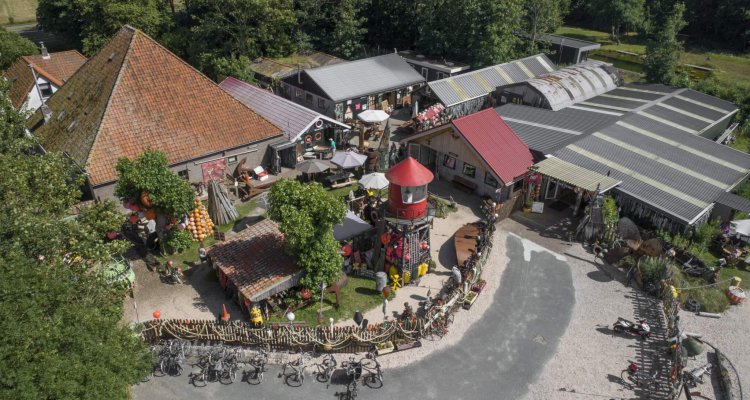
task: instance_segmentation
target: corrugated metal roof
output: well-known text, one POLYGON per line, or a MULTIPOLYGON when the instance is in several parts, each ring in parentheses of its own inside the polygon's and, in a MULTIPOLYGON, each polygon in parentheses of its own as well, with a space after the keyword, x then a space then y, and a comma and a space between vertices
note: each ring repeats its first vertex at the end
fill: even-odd
POLYGON ((533 163, 533 158, 530 150, 493 109, 487 109, 482 111, 453 120, 453 124, 466 140, 499 178, 506 184, 511 183, 517 178, 525 174, 533 163))
POLYGON ((540 54, 530 57, 469 72, 456 76, 434 81, 428 83, 429 88, 446 107, 452 106, 472 99, 488 95, 498 87, 506 85, 525 81, 532 77, 551 72, 555 70, 554 63, 545 55, 540 54))
POLYGON ((565 161, 555 157, 550 157, 534 165, 534 169, 541 174, 552 177, 571 185, 579 187, 588 191, 594 191, 598 188, 603 192, 609 190, 622 182, 611 177, 597 173, 574 164, 565 161))
POLYGON ((305 70, 305 74, 317 84, 329 98, 335 102, 351 99, 422 83, 426 80, 410 66, 397 53, 392 53, 384 55, 343 63, 305 70))
POLYGON ((538 76, 525 82, 534 88, 545 97, 551 109, 556 111, 571 105, 591 98, 617 88, 619 78, 606 69, 610 64, 594 60, 590 60, 552 72, 538 76))
POLYGON ((562 44, 564 47, 568 47, 575 48, 582 50, 592 50, 600 48, 602 46, 598 43, 592 42, 573 38, 569 37, 551 34, 543 34, 538 40, 549 42, 551 44, 558 46, 562 44))
POLYGON ((321 52, 313 51, 308 54, 293 54, 292 56, 279 59, 268 58, 264 57, 257 60, 250 64, 251 69, 258 74, 273 78, 283 78, 297 73, 299 68, 304 69, 347 62, 346 60, 327 54, 321 52))
POLYGON ((750 213, 750 199, 731 193, 727 192, 719 196, 717 203, 725 205, 735 210, 750 213))
POLYGON ((267 119, 280 128, 285 131, 287 138, 291 141, 297 140, 301 134, 306 132, 317 120, 324 120, 348 129, 349 126, 278 96, 271 92, 257 87, 232 77, 228 77, 220 83, 220 87, 248 107, 267 119))
POLYGON ((550 154, 584 135, 614 123, 620 116, 599 112, 568 108, 558 111, 553 111, 531 107, 512 104, 507 104, 495 109, 528 147, 544 154, 550 154))

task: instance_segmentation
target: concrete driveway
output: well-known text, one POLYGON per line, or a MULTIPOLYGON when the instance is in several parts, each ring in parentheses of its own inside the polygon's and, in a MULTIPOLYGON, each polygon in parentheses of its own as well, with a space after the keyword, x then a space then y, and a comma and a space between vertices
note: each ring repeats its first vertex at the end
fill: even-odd
MULTIPOLYGON (((495 294, 492 305, 481 320, 472 325, 457 345, 443 349, 408 367, 385 371, 385 385, 379 389, 362 388, 359 393, 360 399, 404 398, 435 399, 513 399, 522 397, 537 379, 547 361, 554 355, 559 340, 569 323, 575 300, 571 272, 564 256, 553 253, 525 239, 509 234, 505 240, 509 264, 503 273, 499 289, 495 294)), ((301 389, 288 387, 277 377, 278 367, 272 367, 264 383, 256 386, 242 382, 226 385, 215 383, 203 388, 194 388, 188 384, 187 371, 183 376, 157 378, 133 388, 133 398, 138 399, 181 399, 185 398, 204 399, 220 398, 225 399, 294 399, 301 398, 322 399, 345 398, 346 387, 341 380, 330 385, 320 384, 309 378, 301 389)))

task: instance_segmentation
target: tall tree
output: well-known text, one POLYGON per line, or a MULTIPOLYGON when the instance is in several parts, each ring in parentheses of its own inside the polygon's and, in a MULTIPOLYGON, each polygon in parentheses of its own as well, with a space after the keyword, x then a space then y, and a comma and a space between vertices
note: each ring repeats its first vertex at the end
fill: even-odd
POLYGON ((587 4, 587 9, 589 13, 600 27, 610 30, 612 39, 620 44, 620 33, 622 29, 633 30, 637 29, 643 20, 644 16, 644 0, 589 0, 587 4))
POLYGON ((563 19, 568 12, 570 7, 570 0, 525 0, 524 3, 525 14, 523 28, 530 36, 529 53, 532 54, 537 51, 537 43, 540 34, 548 33, 552 33, 560 27, 563 19))
POLYGON ((677 40, 677 33, 686 25, 683 16, 685 9, 684 3, 678 3, 673 5, 672 10, 669 10, 661 25, 652 25, 652 36, 649 40, 646 49, 646 58, 644 64, 644 69, 647 81, 672 85, 680 85, 685 82, 678 82, 678 73, 680 56, 683 49, 682 43, 677 40))
POLYGON ((343 260, 339 253, 339 246, 333 236, 333 226, 341 223, 346 211, 345 203, 333 196, 318 184, 302 184, 294 180, 282 179, 272 186, 269 197, 270 202, 269 217, 279 223, 280 230, 284 233, 288 251, 295 256, 297 264, 307 272, 301 281, 304 286, 314 291, 323 283, 329 284, 335 281, 340 273, 343 260))
POLYGON ((512 59, 519 55, 521 40, 517 35, 524 13, 522 0, 508 0, 501 2, 490 0, 436 0, 431 7, 426 7, 420 15, 418 23, 420 27, 419 48, 432 55, 452 58, 471 63, 474 68, 495 64, 512 59))
POLYGON ((368 2, 352 0, 327 1, 311 0, 298 0, 296 6, 300 32, 309 39, 313 47, 345 58, 352 58, 362 53, 364 42, 364 36, 367 31, 364 24, 368 20, 364 16, 368 2))
POLYGON ((21 56, 37 54, 38 50, 34 43, 14 32, 7 31, 4 27, 0 27, 0 72, 6 69, 21 56))
POLYGON ((156 38, 169 27, 171 20, 171 15, 166 4, 161 0, 40 0, 37 10, 37 22, 43 28, 61 34, 72 43, 76 44, 82 47, 85 54, 90 56, 98 51, 114 33, 124 25, 131 25, 156 38))
POLYGON ((418 22, 421 11, 426 5, 424 0, 406 1, 378 0, 370 0, 367 9, 362 11, 367 15, 367 42, 372 46, 379 46, 386 49, 409 49, 414 47, 418 38, 418 22))
POLYGON ((0 357, 4 366, 0 383, 0 399, 127 399, 129 386, 138 382, 147 372, 152 361, 142 341, 121 323, 123 292, 108 285, 94 265, 106 259, 118 248, 106 243, 104 234, 123 220, 113 213, 112 204, 88 207, 76 218, 70 218, 68 212, 80 197, 79 185, 82 180, 77 168, 63 154, 37 153, 33 139, 24 134, 25 117, 14 111, 7 96, 8 83, 0 81, 0 168, 5 173, 0 182, 0 199, 5 209, 0 215, 0 329, 0 357))

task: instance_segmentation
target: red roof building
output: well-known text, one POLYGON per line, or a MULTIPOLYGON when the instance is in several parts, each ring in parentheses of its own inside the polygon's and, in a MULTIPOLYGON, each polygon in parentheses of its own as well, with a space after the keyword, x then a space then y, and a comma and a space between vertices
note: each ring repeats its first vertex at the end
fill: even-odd
POLYGON ((302 270, 298 267, 294 258, 286 253, 284 247, 284 237, 278 228, 277 224, 271 220, 263 220, 241 231, 226 241, 215 245, 208 249, 207 254, 210 263, 217 272, 222 286, 236 290, 241 296, 243 306, 246 300, 254 303, 297 285, 303 274, 302 270))
POLYGON ((438 174, 440 180, 452 182, 458 186, 481 195, 489 196, 498 201, 503 201, 522 188, 523 177, 527 174, 529 167, 533 165, 533 157, 530 150, 492 108, 454 120, 449 124, 408 137, 409 154, 418 158, 420 162, 438 174))
POLYGON ((19 109, 34 111, 41 105, 41 98, 46 99, 60 88, 88 59, 76 50, 48 53, 44 50, 45 54, 26 56, 22 56, 3 73, 3 77, 11 82, 9 96, 14 107, 19 109), (39 89, 35 88, 35 73, 39 89))
POLYGON ((31 117, 27 125, 47 151, 64 152, 86 172, 96 197, 111 197, 117 177, 115 166, 120 157, 135 158, 150 149, 163 151, 174 171, 192 182, 203 182, 208 170, 224 169, 230 175, 229 165, 236 165, 243 157, 251 168, 271 162, 265 148, 271 143, 283 140, 282 130, 224 91, 215 83, 141 31, 127 25, 119 30, 101 50, 88 61, 47 102, 52 115, 45 119, 40 109, 31 117))

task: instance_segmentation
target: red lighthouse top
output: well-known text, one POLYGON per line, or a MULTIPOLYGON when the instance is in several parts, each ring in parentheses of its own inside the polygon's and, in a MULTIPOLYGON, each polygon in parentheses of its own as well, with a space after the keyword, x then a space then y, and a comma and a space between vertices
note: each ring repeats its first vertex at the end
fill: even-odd
POLYGON ((433 173, 412 157, 407 157, 406 159, 400 162, 388 170, 385 175, 386 179, 392 184, 403 186, 410 186, 410 187, 426 185, 432 181, 434 177, 433 173))

